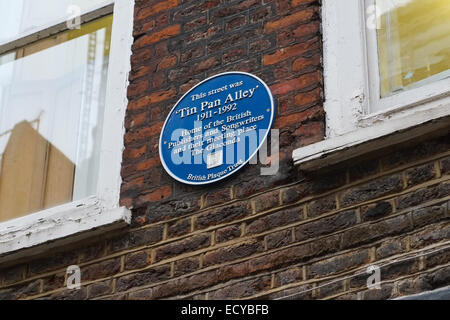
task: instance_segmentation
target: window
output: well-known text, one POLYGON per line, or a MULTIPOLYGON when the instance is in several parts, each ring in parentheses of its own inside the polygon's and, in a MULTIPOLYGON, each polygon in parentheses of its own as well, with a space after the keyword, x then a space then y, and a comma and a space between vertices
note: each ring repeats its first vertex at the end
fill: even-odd
POLYGON ((377 17, 376 30, 367 30, 369 54, 372 62, 372 95, 381 101, 373 99, 371 111, 375 112, 398 106, 401 102, 405 103, 418 101, 423 94, 415 95, 414 89, 423 87, 428 92, 447 92, 449 81, 443 81, 450 77, 450 6, 447 0, 367 0, 368 7, 373 6, 377 17), (389 98, 397 96, 396 100, 389 98))
MULTIPOLYGON (((15 228, 32 228, 34 222, 49 219, 70 219, 60 232, 51 232, 54 237, 64 237, 72 233, 102 226, 112 222, 127 219, 127 210, 119 210, 120 169, 123 135, 123 122, 126 105, 127 74, 129 70, 132 39, 133 7, 131 0, 0 0, 0 118, 0 238, 15 228), (116 210, 117 215, 108 215, 105 219, 105 210, 116 210), (81 227, 68 227, 75 219, 81 227)), ((28 246, 51 240, 42 238, 28 241, 28 246)), ((17 241, 11 248, 21 248, 17 241)))
POLYGON ((320 163, 320 166, 339 161, 413 138, 441 128, 449 127, 450 105, 450 7, 448 0, 348 0, 344 1, 322 0, 322 7, 324 50, 324 84, 325 88, 326 136, 324 141, 295 150, 293 156, 295 163, 313 169, 320 163))

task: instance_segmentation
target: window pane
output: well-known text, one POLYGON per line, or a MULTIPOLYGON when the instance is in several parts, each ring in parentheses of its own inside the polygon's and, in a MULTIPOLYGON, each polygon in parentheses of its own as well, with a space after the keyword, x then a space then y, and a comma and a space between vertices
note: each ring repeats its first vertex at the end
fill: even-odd
POLYGON ((380 93, 382 97, 440 80, 450 76, 450 0, 377 0, 378 20, 378 46, 381 87, 380 93))
POLYGON ((79 7, 83 13, 110 2, 109 0, 0 0, 0 21, 2 26, 0 29, 0 43, 4 43, 21 35, 31 33, 37 31, 44 26, 54 23, 62 19, 68 18, 70 15, 68 10, 70 5, 75 5, 79 7))
POLYGON ((99 146, 101 136, 112 21, 112 15, 84 25, 80 30, 68 31, 32 44, 0 58, 0 222, 56 205, 95 194, 98 170, 99 146))

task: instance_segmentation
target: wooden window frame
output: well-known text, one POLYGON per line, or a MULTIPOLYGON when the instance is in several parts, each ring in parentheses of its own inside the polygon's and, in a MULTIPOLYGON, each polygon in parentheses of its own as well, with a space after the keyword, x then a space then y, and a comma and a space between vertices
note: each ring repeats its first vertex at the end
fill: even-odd
MULTIPOLYGON (((113 23, 107 82, 103 132, 101 144, 98 187, 96 194, 85 199, 65 204, 0 223, 0 260, 6 261, 38 253, 48 249, 129 225, 131 218, 130 210, 119 205, 121 178, 121 166, 123 149, 124 123, 125 113, 128 102, 127 97, 128 75, 131 68, 130 61, 131 54, 134 5, 134 0, 110 0, 107 4, 101 7, 92 9, 81 14, 81 25, 109 14, 113 14, 113 23)), ((52 25, 44 26, 39 30, 31 34, 23 34, 7 43, 0 44, 0 54, 4 54, 37 41, 68 30, 67 21, 59 21, 52 25)))

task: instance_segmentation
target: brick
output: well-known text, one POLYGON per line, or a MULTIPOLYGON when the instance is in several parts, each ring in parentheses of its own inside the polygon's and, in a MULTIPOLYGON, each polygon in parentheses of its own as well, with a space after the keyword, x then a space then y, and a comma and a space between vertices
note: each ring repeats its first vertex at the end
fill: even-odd
POLYGON ((169 238, 184 235, 190 232, 191 230, 191 218, 185 218, 168 224, 168 236, 169 238))
POLYGON ((92 264, 88 266, 81 268, 81 277, 82 281, 86 281, 99 279, 108 277, 112 276, 116 274, 120 271, 121 265, 120 258, 115 258, 92 264))
POLYGON ((442 175, 446 175, 450 173, 450 157, 448 157, 446 158, 441 160, 440 163, 440 167, 441 173, 442 175))
POLYGON ((386 300, 392 297, 393 285, 389 284, 383 284, 380 290, 376 289, 367 290, 362 293, 362 299, 365 300, 386 300))
POLYGON ((162 11, 170 9, 175 7, 179 4, 179 0, 167 0, 160 2, 153 5, 144 7, 138 11, 134 18, 137 20, 142 20, 146 18, 162 11))
POLYGON ((308 204, 307 207, 308 217, 316 217, 324 213, 332 211, 336 209, 336 199, 334 195, 332 195, 314 201, 308 204))
POLYGON ((263 245, 260 241, 256 240, 252 240, 247 242, 242 243, 228 247, 222 248, 209 252, 204 255, 203 262, 203 266, 206 267, 212 265, 218 264, 243 258, 248 257, 256 253, 263 251, 263 245))
POLYGON ((214 300, 222 300, 236 298, 241 298, 251 296, 268 289, 270 289, 271 280, 271 276, 263 276, 263 277, 246 281, 240 282, 213 292, 210 292, 209 299, 214 300))
POLYGON ((247 216, 251 214, 251 210, 247 203, 242 202, 230 205, 199 215, 196 220, 195 225, 195 230, 203 229, 216 224, 225 223, 240 219, 247 216))
POLYGON ((271 209, 280 205, 279 194, 279 190, 267 193, 266 193, 257 197, 253 200, 255 208, 256 213, 271 209))
POLYGON ((163 266, 154 267, 138 273, 135 273, 119 277, 116 282, 116 292, 120 292, 128 290, 131 288, 139 287, 160 281, 167 280, 170 276, 170 265, 161 265, 163 266))
POLYGON ((246 234, 252 235, 253 234, 257 234, 269 230, 273 228, 281 227, 301 220, 303 217, 302 209, 298 208, 294 208, 292 209, 288 209, 259 218, 249 223, 246 228, 246 234))
POLYGON ((210 271, 188 277, 181 278, 173 281, 168 282, 154 288, 152 294, 152 299, 163 298, 169 296, 174 296, 189 292, 195 291, 195 290, 211 286, 217 283, 218 279, 217 272, 214 270, 210 271))
POLYGON ((169 68, 175 66, 177 62, 177 57, 173 55, 166 57, 158 64, 158 71, 161 70, 169 68))
POLYGON ((343 272, 360 266, 370 262, 368 250, 359 250, 361 251, 352 252, 348 254, 342 255, 318 262, 311 265, 307 267, 308 273, 308 279, 318 277, 318 278, 337 273, 343 272))
POLYGON ((341 206, 347 206, 363 202, 397 192, 401 191, 403 187, 402 178, 398 175, 394 175, 392 176, 384 177, 353 188, 347 190, 343 192, 340 196, 341 206))
POLYGON ((68 251, 70 252, 66 252, 55 254, 49 257, 46 257, 30 262, 28 268, 28 276, 31 276, 50 271, 62 268, 66 268, 71 265, 77 264, 78 258, 76 252, 72 251, 72 252, 68 251))
POLYGON ((447 205, 445 202, 444 204, 435 206, 418 209, 413 211, 412 214, 414 225, 417 228, 431 224, 437 222, 446 218, 447 212, 447 205))
POLYGON ((309 9, 302 10, 277 20, 268 22, 265 25, 265 33, 269 33, 274 32, 291 25, 297 23, 308 22, 306 21, 312 20, 317 13, 317 8, 307 8, 309 9))
POLYGON ((418 272, 420 269, 420 258, 412 258, 414 259, 409 259, 391 263, 385 266, 381 266, 381 274, 383 279, 394 279, 400 277, 404 275, 412 274, 418 272))
POLYGON ((393 239, 389 240, 383 241, 376 250, 376 257, 377 259, 381 259, 405 252, 406 250, 406 246, 404 242, 400 239, 393 239))
POLYGON ((292 231, 289 229, 290 230, 285 230, 273 233, 266 236, 267 249, 269 250, 282 247, 292 243, 293 241, 292 231))
POLYGON ((356 227, 346 231, 343 235, 342 246, 343 248, 347 248, 375 241, 389 236, 401 234, 408 231, 412 229, 412 227, 408 218, 405 214, 375 223, 356 226, 356 227))
POLYGON ((237 238, 241 236, 242 231, 241 228, 242 230, 240 223, 236 225, 229 226, 222 228, 218 229, 216 232, 216 242, 219 243, 226 242, 237 238))
POLYGON ((240 278, 249 275, 250 271, 249 270, 249 265, 248 261, 244 261, 246 262, 242 262, 230 265, 226 265, 219 268, 218 272, 218 276, 219 280, 223 282, 236 278, 240 278))
POLYGON ((157 31, 147 35, 144 35, 134 42, 133 49, 138 49, 146 46, 177 35, 179 34, 181 29, 180 25, 173 25, 165 28, 159 31, 157 31))
POLYGON ((425 257, 426 261, 426 265, 427 269, 435 267, 439 265, 444 265, 449 263, 450 261, 450 249, 448 248, 443 247, 439 248, 436 248, 436 252, 428 254, 425 257))
POLYGON ((184 23, 183 29, 184 33, 194 30, 207 24, 207 19, 206 15, 204 15, 200 17, 190 21, 185 24, 184 23))
MULTIPOLYGON (((266 55, 263 57, 263 61, 264 65, 271 65, 276 64, 284 60, 294 57, 299 56, 310 50, 319 49, 319 42, 317 38, 314 38, 306 42, 298 44, 288 47, 277 50, 275 53, 266 55)), ((298 69, 293 71, 298 71, 298 69)), ((295 67, 295 62, 294 65, 295 67)))
POLYGON ((305 74, 293 79, 284 81, 280 83, 272 85, 271 88, 272 92, 275 96, 279 95, 283 95, 293 91, 295 91, 318 85, 322 82, 322 78, 320 72, 310 72, 312 73, 305 74))
POLYGON ((10 285, 14 283, 18 282, 24 279, 26 272, 26 265, 17 265, 19 266, 8 267, 10 268, 0 270, 0 284, 4 286, 10 285))
POLYGON ((211 15, 211 19, 215 20, 236 14, 244 11, 256 6, 260 4, 262 2, 259 0, 242 0, 236 3, 235 3, 231 6, 224 7, 220 7, 214 10, 211 10, 210 17, 211 15))
POLYGON ((125 258, 125 270, 129 270, 140 269, 148 266, 151 262, 151 255, 149 251, 139 251, 141 252, 131 253, 126 255, 125 258))
POLYGON ((113 253, 121 250, 128 249, 139 246, 150 245, 158 242, 162 240, 163 234, 163 225, 159 225, 134 231, 132 231, 126 234, 118 236, 112 239, 110 245, 110 252, 113 253))
POLYGON ((87 288, 85 287, 80 288, 82 289, 76 290, 78 289, 70 290, 66 290, 54 293, 49 297, 52 300, 86 300, 87 298, 87 288))
POLYGON ((296 202, 308 194, 309 190, 309 189, 307 184, 301 184, 299 185, 294 186, 281 190, 281 195, 282 205, 284 205, 296 202))
POLYGON ((42 281, 42 291, 45 292, 51 291, 63 288, 65 284, 65 273, 57 273, 59 274, 54 274, 48 277, 43 278, 42 281))
POLYGON ((233 18, 226 22, 225 23, 225 31, 228 32, 232 30, 237 29, 246 25, 247 23, 247 15, 245 14, 233 18))
POLYGON ((156 249, 156 254, 155 261, 159 261, 170 258, 183 253, 195 251, 209 246, 211 241, 210 234, 201 234, 193 236, 186 239, 174 242, 156 249))
POLYGON ((274 281, 274 285, 275 287, 282 286, 293 283, 298 281, 305 280, 304 278, 303 280, 303 271, 302 267, 295 267, 275 274, 274 281))
POLYGON ((397 199, 397 209, 401 210, 406 208, 411 207, 436 199, 444 197, 450 194, 450 182, 444 182, 444 183, 417 190, 402 196, 397 199))
POLYGON ((260 257, 254 258, 249 261, 249 270, 251 273, 271 269, 292 263, 304 261, 314 255, 312 248, 309 244, 302 244, 280 250, 276 252, 266 255, 260 257))
POLYGON ((231 200, 231 193, 229 188, 225 188, 223 189, 216 190, 209 192, 206 196, 206 205, 204 206, 212 206, 224 203, 231 200))
POLYGON ((174 275, 175 277, 187 274, 195 271, 199 269, 200 265, 200 262, 198 257, 191 257, 193 258, 188 258, 180 260, 175 262, 174 271, 174 275))
POLYGON ((307 223, 301 225, 295 228, 295 236, 297 241, 302 241, 307 239, 312 238, 331 233, 345 229, 356 224, 356 216, 355 211, 351 210, 335 214, 331 216, 307 223))
POLYGON ((130 97, 137 96, 143 94, 149 87, 149 82, 146 80, 142 80, 136 83, 131 83, 128 87, 127 95, 130 97))
POLYGON ((408 170, 405 172, 407 184, 408 188, 409 187, 428 181, 434 178, 435 178, 436 174, 434 164, 432 163, 433 164, 429 164, 408 170))
POLYGON ((431 244, 445 240, 450 238, 450 226, 446 223, 441 223, 443 224, 429 226, 424 230, 413 234, 410 239, 411 239, 410 244, 412 249, 422 248, 431 244))
POLYGON ((139 204, 143 204, 148 202, 152 202, 159 201, 169 198, 172 194, 172 188, 169 186, 165 186, 160 188, 159 188, 151 192, 144 194, 137 199, 137 203, 139 204))
POLYGON ((90 299, 109 294, 113 293, 112 292, 112 282, 113 281, 110 280, 106 281, 95 283, 92 284, 87 287, 88 298, 90 299))
POLYGON ((366 221, 375 220, 385 216, 391 213, 393 209, 391 203, 386 201, 382 201, 375 204, 368 205, 361 208, 361 212, 362 220, 366 221))

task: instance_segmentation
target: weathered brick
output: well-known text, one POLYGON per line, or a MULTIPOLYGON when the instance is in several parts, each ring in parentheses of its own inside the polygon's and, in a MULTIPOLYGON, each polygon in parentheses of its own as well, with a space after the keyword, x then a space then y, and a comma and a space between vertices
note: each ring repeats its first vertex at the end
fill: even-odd
POLYGON ((190 232, 191 230, 191 218, 184 218, 186 219, 181 219, 174 222, 168 224, 168 229, 167 234, 169 238, 184 235, 190 232))
POLYGON ((150 284, 159 281, 167 280, 170 276, 170 265, 161 265, 163 266, 154 267, 138 273, 134 273, 117 278, 116 287, 116 292, 126 291, 128 289, 150 284))
POLYGON ((246 234, 257 234, 268 230, 276 227, 280 227, 286 225, 299 221, 303 218, 303 210, 298 208, 294 208, 292 209, 288 209, 259 218, 253 221, 248 224, 246 230, 246 234))
POLYGON ((181 260, 176 261, 174 267, 174 275, 175 277, 193 272, 199 269, 200 265, 200 262, 199 257, 194 257, 190 258, 186 258, 181 260))
POLYGON ((165 259, 167 259, 186 252, 190 252, 198 250, 210 246, 211 238, 210 234, 199 234, 186 239, 174 242, 163 246, 156 249, 155 261, 159 261, 165 259))
POLYGON ((302 241, 307 239, 312 238, 331 233, 345 229, 356 224, 356 214, 354 210, 349 210, 327 217, 314 221, 303 224, 295 228, 295 236, 297 241, 302 241))
POLYGON ((196 220, 195 225, 195 230, 203 229, 215 224, 224 223, 239 219, 251 214, 251 209, 246 202, 241 202, 234 204, 230 205, 199 215, 196 220))
POLYGON ((216 243, 220 243, 232 240, 241 236, 242 230, 242 228, 240 224, 236 225, 228 226, 227 227, 221 228, 216 231, 216 243))
POLYGON ((308 22, 306 21, 312 20, 317 13, 317 8, 309 8, 304 10, 299 11, 287 16, 280 19, 268 22, 265 25, 265 32, 268 33, 274 32, 291 25, 295 23, 308 22))
MULTIPOLYGON (((263 61, 264 65, 272 65, 280 62, 289 58, 299 56, 303 54, 307 51, 317 49, 319 46, 319 42, 317 38, 312 39, 302 43, 296 44, 292 46, 284 48, 278 50, 272 54, 268 54, 263 57, 263 61)), ((294 72, 299 70, 297 65, 296 71, 294 68, 294 72)))
POLYGON ((247 297, 258 293, 262 291, 270 288, 271 282, 271 276, 265 276, 260 278, 250 280, 237 283, 210 293, 209 295, 209 299, 214 300, 223 300, 227 299, 247 297))
POLYGON ((421 204, 426 202, 432 200, 444 197, 450 194, 450 182, 444 182, 444 183, 437 185, 430 186, 426 188, 420 189, 404 195, 397 199, 397 209, 403 209, 421 204))
POLYGON ((401 191, 403 187, 402 178, 398 175, 394 175, 392 176, 384 177, 350 189, 343 192, 340 196, 341 206, 348 206, 373 199, 379 197, 384 196, 396 192, 401 191))
POLYGON ((375 223, 369 224, 359 225, 343 233, 342 247, 347 248, 352 247, 356 245, 361 245, 366 243, 375 241, 388 236, 399 234, 406 232, 412 229, 412 227, 408 218, 405 214, 375 223))
POLYGON ((112 292, 112 280, 107 280, 109 281, 106 281, 94 283, 88 286, 87 289, 88 298, 90 299, 109 294, 113 293, 112 292))
POLYGON ((405 172, 407 185, 408 187, 416 185, 430 180, 434 178, 436 174, 435 170, 434 163, 430 164, 429 164, 411 169, 405 172))
POLYGON ((82 281, 86 281, 99 279, 108 277, 112 276, 116 274, 120 271, 121 265, 120 258, 115 258, 92 264, 88 266, 81 268, 81 277, 82 281))
POLYGON ((279 196, 280 192, 278 190, 268 193, 266 193, 257 197, 253 200, 255 208, 255 212, 257 213, 263 211, 276 207, 280 205, 280 201, 279 196))
POLYGON ((413 211, 412 214, 414 225, 416 228, 424 226, 434 223, 446 218, 447 214, 447 204, 446 203, 439 205, 418 209, 413 211))
POLYGON ((389 240, 383 241, 376 250, 376 258, 379 259, 383 259, 387 257, 395 255, 403 252, 406 251, 406 247, 405 242, 400 239, 393 239, 389 240))
POLYGON ((301 267, 295 267, 275 274, 274 279, 274 285, 275 287, 290 284, 299 281, 304 280, 303 277, 303 268, 301 267))
POLYGON ((324 213, 329 212, 336 209, 336 199, 335 195, 331 195, 314 201, 310 203, 307 205, 307 209, 308 217, 316 217, 324 213))
POLYGON ((240 244, 218 249, 205 254, 203 259, 203 263, 204 267, 212 265, 235 260, 250 256, 256 253, 263 251, 263 245, 261 241, 255 240, 244 242, 240 244))
POLYGON ((282 247, 289 244, 293 242, 293 239, 292 232, 289 228, 289 230, 285 230, 273 233, 266 236, 267 249, 270 250, 276 248, 282 247))
POLYGON ((362 218, 364 221, 375 220, 385 216, 391 213, 393 209, 391 203, 387 201, 384 201, 369 205, 361 207, 361 214, 362 218))
POLYGON ((180 25, 173 25, 167 27, 163 29, 141 37, 136 41, 135 42, 133 46, 134 49, 138 49, 165 39, 175 36, 179 34, 181 29, 180 25))
POLYGON ((148 17, 164 10, 167 10, 176 6, 179 4, 179 0, 164 0, 166 1, 159 2, 150 6, 146 6, 137 11, 137 15, 136 13, 135 18, 137 20, 142 20, 148 17))
POLYGON ((141 252, 131 253, 126 255, 125 260, 125 270, 131 270, 143 268, 147 266, 151 263, 151 255, 149 251, 139 251, 141 252))
POLYGON ((369 262, 370 261, 369 254, 368 250, 366 249, 335 257, 322 261, 313 264, 307 267, 308 273, 308 278, 323 277, 331 274, 338 273, 349 270, 349 269, 356 268, 369 262))

